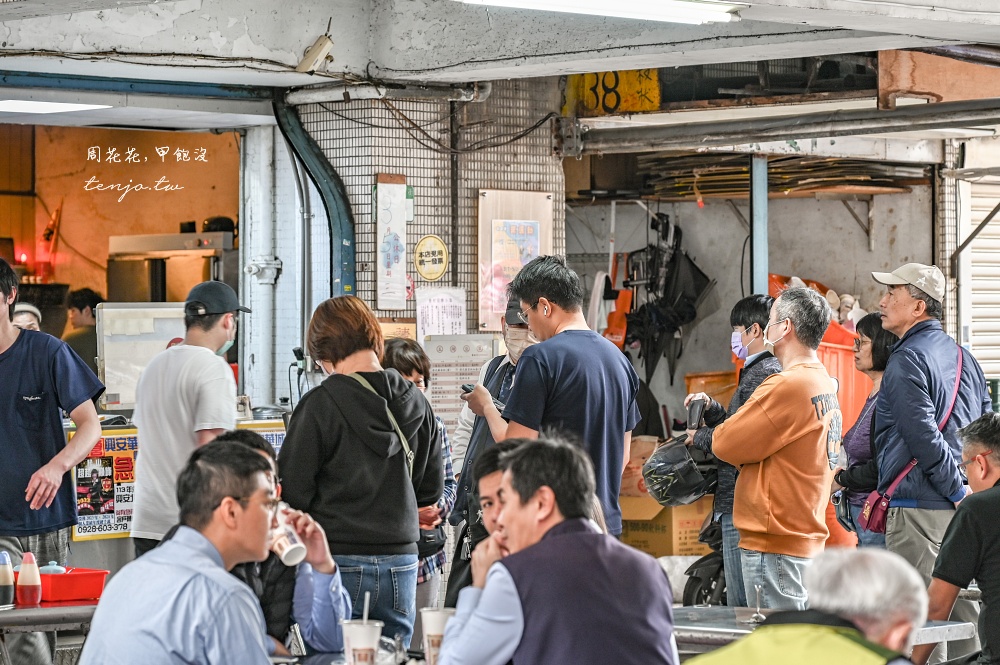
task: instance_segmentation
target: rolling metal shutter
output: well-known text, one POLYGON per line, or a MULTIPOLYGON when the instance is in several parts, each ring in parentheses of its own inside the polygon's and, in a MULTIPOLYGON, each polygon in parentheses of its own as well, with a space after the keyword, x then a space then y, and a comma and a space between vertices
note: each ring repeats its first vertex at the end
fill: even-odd
MULTIPOLYGON (((969 247, 971 254, 971 322, 970 339, 972 348, 987 377, 1000 377, 1000 216, 997 216, 978 236, 969 247)), ((971 186, 972 195, 971 225, 974 229, 1000 201, 1000 180, 992 178, 993 182, 973 182, 971 186)))

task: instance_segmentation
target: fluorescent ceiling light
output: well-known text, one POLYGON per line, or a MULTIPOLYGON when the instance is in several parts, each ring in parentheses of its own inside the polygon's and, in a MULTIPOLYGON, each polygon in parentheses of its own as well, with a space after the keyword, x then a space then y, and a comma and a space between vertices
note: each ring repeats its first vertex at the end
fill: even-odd
POLYGON ((711 0, 458 0, 468 4, 593 15, 623 18, 693 24, 736 21, 740 18, 734 12, 747 5, 711 0))
POLYGON ((0 100, 0 113, 41 114, 46 114, 112 108, 108 105, 76 104, 70 103, 18 100, 0 100))

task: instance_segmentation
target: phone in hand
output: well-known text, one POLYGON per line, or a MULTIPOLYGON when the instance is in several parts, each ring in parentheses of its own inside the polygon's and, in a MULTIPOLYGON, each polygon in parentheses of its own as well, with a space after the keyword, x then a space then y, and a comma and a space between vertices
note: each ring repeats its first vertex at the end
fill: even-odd
POLYGON ((687 425, 688 429, 697 429, 699 428, 707 405, 705 400, 699 398, 691 401, 688 406, 688 416, 687 425))
MULTIPOLYGON (((462 384, 461 388, 464 394, 470 393, 474 390, 475 386, 474 384, 462 384)), ((493 403, 498 410, 502 413, 505 408, 505 404, 494 397, 493 403)))

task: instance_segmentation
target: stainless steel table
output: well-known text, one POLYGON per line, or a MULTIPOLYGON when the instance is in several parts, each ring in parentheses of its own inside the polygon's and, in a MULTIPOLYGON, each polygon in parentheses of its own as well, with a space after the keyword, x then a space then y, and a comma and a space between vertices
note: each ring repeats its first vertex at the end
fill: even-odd
POLYGON ((11 659, 6 646, 5 636, 12 633, 33 632, 55 632, 67 630, 82 630, 85 634, 89 629, 92 618, 97 606, 98 600, 88 601, 45 602, 36 607, 0 606, 0 664, 11 665, 11 659))
MULTIPOLYGON (((726 645, 752 632, 758 625, 750 620, 755 611, 751 608, 734 608, 714 607, 686 607, 674 608, 674 623, 676 640, 679 648, 688 651, 704 651, 726 645)), ((931 621, 917 631, 915 645, 971 638, 977 630, 974 624, 965 622, 931 621)), ((761 610, 766 617, 777 610, 761 610)))

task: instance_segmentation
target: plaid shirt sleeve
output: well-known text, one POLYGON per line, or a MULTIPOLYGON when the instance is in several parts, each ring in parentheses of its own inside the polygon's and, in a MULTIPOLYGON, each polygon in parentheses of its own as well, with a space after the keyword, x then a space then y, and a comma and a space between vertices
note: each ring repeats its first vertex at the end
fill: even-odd
POLYGON ((457 491, 457 482, 454 473, 451 452, 451 446, 449 441, 445 424, 440 417, 435 416, 436 421, 441 435, 442 443, 441 449, 444 473, 444 488, 441 498, 438 503, 441 513, 442 520, 446 519, 454 507, 457 491))

